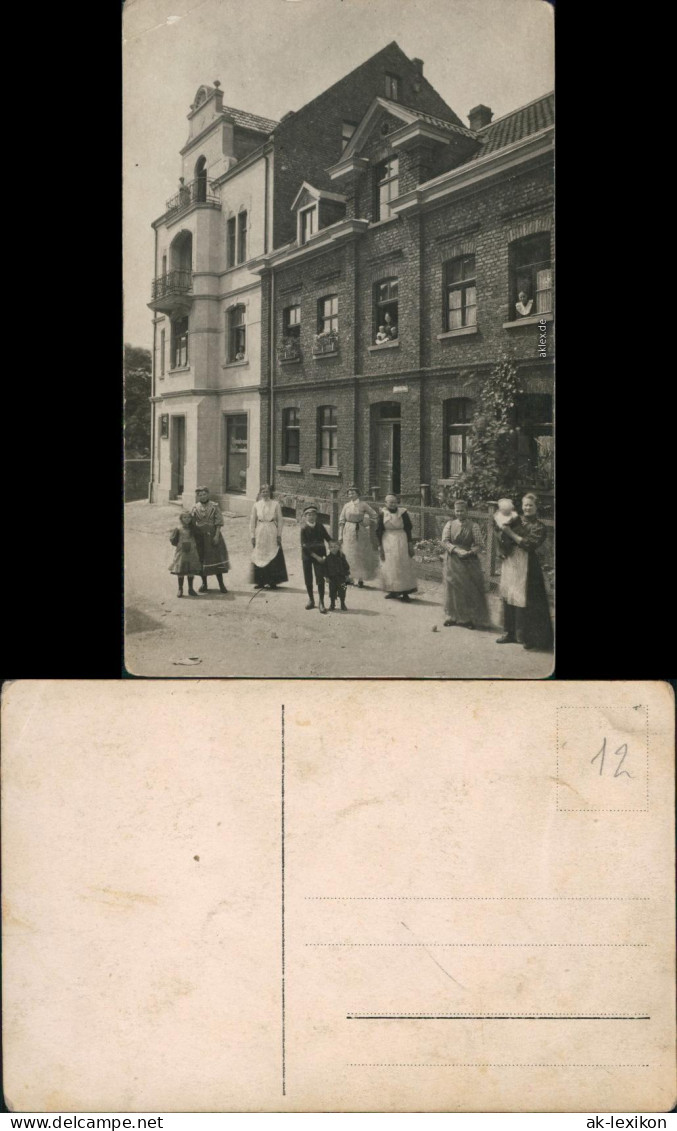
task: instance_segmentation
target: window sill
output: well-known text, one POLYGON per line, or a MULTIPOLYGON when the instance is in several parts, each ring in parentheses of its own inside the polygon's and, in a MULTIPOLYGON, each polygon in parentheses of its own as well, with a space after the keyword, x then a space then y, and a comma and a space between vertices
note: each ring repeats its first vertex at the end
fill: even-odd
POLYGON ((190 372, 191 367, 188 365, 186 366, 182 366, 174 367, 170 368, 168 376, 172 376, 178 374, 190 372))
POLYGON ((393 216, 382 220, 370 222, 369 225, 369 230, 385 225, 395 222, 401 218, 398 216, 393 216))
POLYGON ((525 325, 536 325, 545 322, 552 322, 554 315, 550 312, 546 312, 542 314, 525 316, 517 320, 505 322, 502 325, 504 329, 509 329, 525 325))
POLYGON ((451 338, 474 334, 478 332, 479 327, 476 325, 455 328, 449 331, 437 335, 437 340, 439 341, 451 338))
POLYGON ((332 351, 327 351, 316 353, 314 351, 312 355, 314 360, 318 360, 327 357, 335 357, 339 355, 339 350, 337 349, 332 351))
POLYGON ((276 471, 284 473, 297 474, 303 474, 303 469, 300 465, 290 464, 276 466, 276 471))
POLYGON ((377 344, 367 347, 369 352, 377 352, 381 350, 399 347, 400 341, 399 339, 377 344))
POLYGON ((278 363, 282 365, 297 364, 301 362, 302 358, 299 356, 295 357, 289 358, 278 358, 278 363))
POLYGON ((315 468, 310 470, 310 476, 340 477, 341 473, 338 468, 330 467, 325 468, 315 468))
POLYGON ((242 360, 226 362, 222 363, 222 368, 226 368, 243 367, 249 365, 249 359, 243 359, 242 360))

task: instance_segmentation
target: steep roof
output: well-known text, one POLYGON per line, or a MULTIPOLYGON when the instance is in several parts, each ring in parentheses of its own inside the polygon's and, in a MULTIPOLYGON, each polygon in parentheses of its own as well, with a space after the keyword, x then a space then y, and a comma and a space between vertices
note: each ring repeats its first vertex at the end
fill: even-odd
POLYGON ((482 157, 494 151, 519 141, 528 136, 554 124, 554 93, 551 92, 505 115, 477 131, 476 136, 481 143, 481 148, 475 156, 482 157))
POLYGON ((246 111, 224 105, 222 110, 232 118, 236 125, 243 128, 269 134, 275 129, 278 124, 276 120, 265 118, 246 111))

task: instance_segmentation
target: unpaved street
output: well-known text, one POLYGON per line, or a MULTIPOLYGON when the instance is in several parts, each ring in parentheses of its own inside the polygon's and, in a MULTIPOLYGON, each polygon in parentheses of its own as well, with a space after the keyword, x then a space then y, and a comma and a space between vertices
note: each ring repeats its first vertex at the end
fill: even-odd
POLYGON ((348 587, 348 611, 321 615, 318 610, 305 611, 306 595, 301 568, 298 527, 293 521, 285 523, 283 545, 290 581, 276 591, 254 591, 248 580, 250 543, 247 518, 227 516, 224 531, 232 567, 225 579, 230 593, 220 595, 214 578, 210 578, 210 592, 195 598, 176 598, 176 579, 167 571, 172 555, 168 532, 177 524, 179 511, 175 506, 152 506, 144 501, 126 504, 126 640, 125 655, 127 671, 138 676, 195 677, 384 677, 477 678, 486 677, 539 678, 551 674, 553 655, 526 651, 519 645, 496 646, 498 632, 443 627, 442 585, 424 579, 409 604, 387 600, 375 581, 360 589, 348 587))

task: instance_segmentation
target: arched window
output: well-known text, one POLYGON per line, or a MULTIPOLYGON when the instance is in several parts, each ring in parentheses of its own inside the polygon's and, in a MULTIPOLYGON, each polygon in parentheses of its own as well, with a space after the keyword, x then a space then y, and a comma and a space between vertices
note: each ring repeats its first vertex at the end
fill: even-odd
POLYGON ((318 411, 318 459, 317 466, 323 468, 337 468, 337 406, 319 406, 318 411))
POLYGON ((444 437, 443 470, 445 478, 454 478, 469 469, 470 465, 468 440, 473 404, 472 399, 458 397, 449 399, 444 402, 444 437))
POLYGON ((230 362, 246 360, 246 309, 244 305, 238 304, 230 309, 227 313, 227 359, 230 362))
POLYGON ((196 202, 205 202, 207 193, 207 183, 206 158, 202 155, 196 163, 194 173, 195 179, 194 198, 196 202))

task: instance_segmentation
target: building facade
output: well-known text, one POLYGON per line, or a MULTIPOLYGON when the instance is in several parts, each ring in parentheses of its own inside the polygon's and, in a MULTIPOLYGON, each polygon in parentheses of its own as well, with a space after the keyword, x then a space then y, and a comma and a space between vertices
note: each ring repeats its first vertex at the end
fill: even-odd
MULTIPOLYGON (((254 497, 260 481, 268 481, 291 509, 356 481, 363 493, 392 491, 418 500, 422 483, 438 496, 469 468, 468 425, 484 377, 502 358, 514 362, 522 389, 514 417, 514 438, 526 484, 545 492, 552 487, 553 377, 553 100, 548 95, 494 121, 487 106, 474 107, 466 126, 423 77, 423 65, 391 44, 312 102, 274 125, 256 150, 237 155, 237 121, 228 135, 218 88, 201 88, 191 113, 192 136, 183 152, 185 175, 206 157, 209 190, 219 201, 195 201, 187 215, 166 214, 157 222, 159 275, 179 269, 188 232, 193 240, 192 292, 188 321, 191 361, 157 377, 155 388, 157 452, 152 496, 162 502, 205 481, 232 508, 254 497), (175 414, 186 417, 186 470, 182 484, 176 482, 176 465, 175 414), (241 266, 226 265, 244 213, 248 244, 241 266), (246 436, 246 476, 237 462, 237 439, 246 436), (243 326, 247 355, 238 358, 243 326)), ((177 320, 174 310, 160 310, 155 303, 166 334, 177 320)), ((172 328, 173 360, 184 361, 172 328)))

